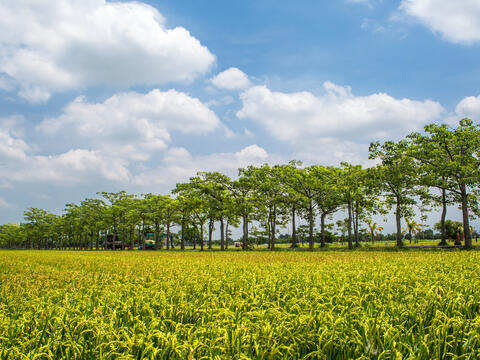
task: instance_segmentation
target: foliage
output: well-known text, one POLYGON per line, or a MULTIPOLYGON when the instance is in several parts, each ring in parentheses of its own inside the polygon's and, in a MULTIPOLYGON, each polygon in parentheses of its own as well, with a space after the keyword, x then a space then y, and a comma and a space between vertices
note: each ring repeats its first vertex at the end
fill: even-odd
MULTIPOLYGON (((445 222, 446 234, 448 239, 455 240, 457 237, 458 232, 463 228, 463 223, 458 221, 455 221, 448 219, 445 222)), ((441 223, 439 222, 434 225, 435 229, 439 231, 441 230, 441 223)))
MULTIPOLYGON (((78 204, 67 203, 61 216, 40 208, 28 208, 24 214, 24 222, 17 228, 10 224, 3 225, 0 232, 0 246, 11 248, 64 249, 146 249, 145 238, 147 229, 154 229, 155 249, 171 248, 170 234, 178 231, 181 250, 185 249, 185 240, 203 250, 206 243, 211 250, 218 239, 213 238, 215 229, 219 229, 221 251, 228 248, 232 227, 238 228, 242 224, 242 248, 247 251, 252 243, 266 242, 271 250, 275 249, 279 230, 288 224, 292 230, 290 238, 292 248, 298 247, 298 240, 304 241, 308 238, 309 249, 313 251, 319 224, 321 247, 326 245, 333 215, 344 209, 347 218, 336 223, 341 243, 348 241, 348 247, 358 246, 367 231, 372 243, 381 236, 378 225, 371 220, 374 215, 395 212, 397 246, 403 246, 403 232, 410 240, 422 229, 411 220, 419 209, 423 225, 430 207, 442 206, 441 224, 445 224, 447 205, 457 204, 462 210, 465 247, 471 247, 473 230, 468 222, 480 215, 480 126, 469 119, 462 119, 457 127, 433 124, 426 125, 424 133, 413 133, 398 141, 375 142, 371 144, 369 157, 377 161, 377 165, 369 168, 343 162, 338 166, 309 165, 293 160, 287 164, 271 166, 267 164, 240 168, 236 180, 218 172, 200 172, 186 182, 178 183, 171 194, 144 194, 140 197, 126 192, 98 192, 99 198, 86 198, 78 204), (297 216, 305 225, 298 226, 297 216), (406 225, 402 234, 402 222, 406 225)), ((441 225, 442 244, 446 245, 446 229, 441 225)))
MULTIPOLYGON (((473 123, 471 119, 464 118, 460 121, 458 127, 452 128, 445 124, 440 125, 432 124, 425 126, 425 135, 414 133, 409 135, 410 147, 408 154, 418 161, 421 165, 423 170, 422 181, 428 185, 437 187, 445 191, 449 191, 454 198, 449 201, 455 201, 459 204, 463 214, 463 225, 465 229, 465 247, 472 247, 472 242, 469 221, 469 208, 476 203, 476 197, 480 183, 480 126, 473 123)), ((445 194, 442 201, 445 202, 445 194)))
POLYGON ((370 145, 370 159, 378 159, 382 162, 376 168, 371 170, 371 176, 376 179, 378 184, 384 195, 386 205, 390 208, 394 208, 396 220, 397 236, 397 246, 402 246, 402 240, 401 219, 412 215, 412 207, 416 202, 415 197, 421 194, 419 187, 418 174, 418 169, 413 159, 406 154, 407 144, 404 140, 397 143, 390 141, 381 144, 377 142, 370 145))

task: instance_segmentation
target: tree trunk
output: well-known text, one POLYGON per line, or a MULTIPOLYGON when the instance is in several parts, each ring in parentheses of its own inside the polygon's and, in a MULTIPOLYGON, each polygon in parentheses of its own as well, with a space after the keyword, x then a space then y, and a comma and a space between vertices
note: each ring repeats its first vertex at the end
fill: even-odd
POLYGON ((292 248, 296 248, 298 245, 297 246, 296 233, 296 227, 295 220, 296 212, 295 205, 293 205, 292 208, 292 242, 291 246, 292 248))
POLYGON ((314 250, 314 242, 313 231, 314 225, 313 206, 312 201, 310 198, 309 211, 309 215, 308 213, 309 219, 309 250, 312 251, 314 250))
POLYGON ((268 243, 267 244, 267 248, 270 249, 271 249, 271 242, 272 244, 271 237, 271 219, 270 214, 269 214, 266 225, 268 243))
POLYGON ((272 214, 271 229, 271 250, 273 250, 275 249, 276 233, 276 217, 275 213, 276 211, 274 208, 274 213, 272 214))
POLYGON ((115 240, 119 239, 118 238, 118 232, 117 227, 115 221, 114 223, 114 236, 112 246, 112 250, 114 250, 114 244, 115 240))
POLYGON ((203 227, 204 224, 202 223, 200 223, 200 239, 201 251, 205 250, 204 249, 204 248, 203 227))
POLYGON ((439 245, 447 245, 447 240, 446 227, 445 223, 447 210, 446 193, 446 189, 442 189, 442 204, 441 223, 441 241, 439 245))
POLYGON ((122 231, 122 237, 121 246, 122 250, 125 250, 126 238, 126 232, 125 227, 122 231))
POLYGON ((352 206, 351 201, 349 198, 347 203, 348 213, 348 247, 349 249, 353 249, 352 232, 352 206))
POLYGON ((196 250, 197 236, 197 226, 195 225, 193 225, 193 250, 196 250))
POLYGON ((228 249, 228 234, 229 222, 228 219, 225 227, 225 249, 228 249))
POLYGON ((400 200, 398 196, 397 195, 396 209, 395 213, 396 219, 396 227, 397 231, 396 234, 396 242, 398 247, 402 247, 403 246, 401 230, 401 223, 400 204, 400 200))
POLYGON ((100 233, 97 229, 96 235, 96 239, 95 246, 97 252, 99 249, 99 241, 100 233))
POLYGON ((325 218, 327 214, 328 213, 322 213, 321 216, 321 246, 322 248, 325 247, 326 243, 325 238, 325 218))
POLYGON ((142 219, 142 228, 141 232, 142 231, 141 235, 142 243, 142 250, 145 250, 146 246, 146 242, 145 225, 145 221, 146 220, 142 219))
POLYGON ((463 228, 465 243, 465 248, 468 248, 467 249, 472 247, 472 241, 469 223, 468 210, 468 196, 465 184, 461 184, 460 190, 461 194, 462 213, 463 217, 463 228))
POLYGON ((221 247, 222 252, 225 248, 225 242, 224 225, 224 219, 222 215, 220 218, 220 225, 221 247))
POLYGON ((134 247, 134 236, 135 226, 131 226, 130 229, 130 246, 132 250, 134 247))
POLYGON ((210 219, 208 227, 208 249, 211 250, 212 250, 212 239, 214 224, 214 219, 210 219))
POLYGON ((185 250, 184 231, 185 229, 185 220, 184 216, 182 216, 181 233, 181 250, 185 250))
POLYGON ((155 223, 155 250, 158 250, 159 248, 159 225, 156 221, 155 223))
POLYGON ((166 246, 167 250, 170 250, 170 223, 167 223, 167 227, 166 240, 166 246))
POLYGON ((354 246, 358 247, 360 246, 359 241, 359 209, 358 200, 355 204, 355 239, 356 245, 354 246))
POLYGON ((248 219, 246 215, 244 215, 243 218, 243 250, 248 250, 248 219))

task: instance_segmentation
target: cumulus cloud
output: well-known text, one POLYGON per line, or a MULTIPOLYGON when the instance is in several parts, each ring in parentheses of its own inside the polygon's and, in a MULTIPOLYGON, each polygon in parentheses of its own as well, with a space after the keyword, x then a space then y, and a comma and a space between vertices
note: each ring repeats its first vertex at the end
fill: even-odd
POLYGON ((480 2, 477 0, 464 0, 460 1, 442 0, 402 0, 399 9, 405 14, 414 18, 434 32, 439 33, 447 40, 451 42, 471 44, 480 41, 480 2))
POLYGON ((59 117, 45 119, 36 129, 48 135, 73 134, 82 139, 83 144, 95 149, 100 149, 105 153, 137 160, 147 160, 153 152, 166 149, 173 131, 191 134, 206 134, 220 126, 220 121, 213 111, 206 106, 199 100, 188 95, 174 90, 170 90, 165 92, 155 89, 146 94, 131 92, 116 94, 101 103, 88 103, 84 97, 80 97, 67 105, 59 117))
POLYGON ((60 155, 52 156, 33 156, 28 159, 29 164, 28 169, 24 167, 14 175, 17 180, 21 180, 25 177, 32 176, 38 181, 49 181, 65 183, 69 184, 88 181, 97 178, 102 178, 113 181, 125 182, 129 180, 131 175, 126 166, 128 165, 125 161, 120 158, 105 155, 97 151, 82 149, 74 149, 60 155))
POLYGON ((250 81, 247 75, 243 72, 237 68, 232 67, 218 74, 210 80, 214 86, 221 89, 234 90, 239 90, 244 89, 250 86, 250 81))
POLYGON ((23 0, 8 0, 0 3, 0 80, 2 89, 6 88, 6 79, 15 81, 19 95, 33 102, 47 101, 52 92, 77 89, 93 85, 107 85, 115 87, 125 87, 141 84, 160 84, 174 81, 189 82, 197 76, 206 72, 215 61, 214 55, 184 28, 178 27, 171 29, 166 28, 164 18, 154 7, 138 2, 107 2, 103 0, 89 0, 83 1, 61 0, 54 1, 46 0, 27 1, 23 0))
POLYGON ((476 122, 480 122, 480 96, 469 96, 462 99, 457 105, 454 112, 453 112, 445 119, 445 123, 446 123, 452 126, 457 126, 462 118, 469 118, 476 122))
POLYGON ((12 81, 5 76, 2 76, 1 72, 0 74, 0 90, 9 91, 15 90, 14 89, 15 87, 12 81))
POLYGON ((474 97, 476 96, 469 96, 462 99, 456 107, 456 113, 458 117, 463 118, 468 117, 474 119, 472 120, 480 121, 480 96, 474 97))
POLYGON ((249 89, 241 94, 242 108, 236 115, 240 118, 248 118, 262 125, 274 137, 300 146, 317 141, 322 138, 336 138, 358 142, 367 142, 373 140, 395 138, 411 131, 421 129, 424 124, 437 120, 444 113, 444 109, 439 103, 430 100, 418 101, 407 99, 396 99, 386 93, 378 93, 366 96, 355 96, 349 87, 340 86, 327 81, 324 85, 327 94, 316 96, 309 92, 285 93, 272 91, 265 86, 257 86, 249 89))
POLYGON ((267 162, 274 163, 282 162, 279 156, 268 154, 266 150, 255 144, 243 148, 239 152, 227 153, 216 153, 197 156, 192 154, 183 148, 173 148, 168 150, 163 159, 160 167, 143 172, 134 178, 134 183, 141 186, 163 185, 173 187, 177 182, 186 181, 200 171, 219 171, 233 177, 237 175, 238 168, 245 167, 252 165, 260 165, 267 162))
POLYGON ((80 149, 73 149, 57 155, 36 155, 31 148, 23 138, 23 132, 18 129, 21 118, 9 118, 0 120, 0 162, 2 166, 0 170, 0 181, 8 183, 11 181, 24 182, 50 181, 56 183, 76 183, 94 179, 98 177, 118 181, 127 181, 130 177, 129 171, 126 167, 127 162, 120 158, 103 154, 99 151, 80 149))
POLYGON ((14 161, 22 161, 27 157, 26 153, 29 149, 28 145, 22 138, 23 132, 19 125, 23 122, 23 117, 17 117, 13 116, 6 118, 0 118, 0 160, 4 160, 1 162, 14 161))
POLYGON ((337 166, 344 160, 353 164, 360 164, 367 167, 372 166, 375 162, 368 159, 368 154, 369 144, 363 143, 357 143, 353 141, 334 138, 321 138, 313 142, 294 152, 292 156, 293 159, 298 159, 307 164, 319 164, 337 166))

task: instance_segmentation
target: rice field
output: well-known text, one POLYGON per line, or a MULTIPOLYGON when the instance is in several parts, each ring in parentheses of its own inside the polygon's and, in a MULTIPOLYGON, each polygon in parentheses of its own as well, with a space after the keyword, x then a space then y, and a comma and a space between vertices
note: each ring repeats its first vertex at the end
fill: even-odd
POLYGON ((0 359, 323 359, 480 359, 480 252, 474 251, 375 251, 289 252, 118 252, 0 251, 0 359))

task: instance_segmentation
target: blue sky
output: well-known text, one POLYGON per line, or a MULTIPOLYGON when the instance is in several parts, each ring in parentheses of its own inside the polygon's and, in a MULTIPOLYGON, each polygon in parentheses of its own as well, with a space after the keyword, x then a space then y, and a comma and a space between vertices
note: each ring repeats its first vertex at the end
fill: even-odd
POLYGON ((234 176, 238 167, 266 162, 279 163, 298 158, 306 163, 337 164, 343 160, 368 165, 367 150, 370 141, 397 139, 432 122, 454 123, 466 115, 477 121, 480 116, 480 3, 476 0, 449 1, 445 0, 350 0, 297 2, 264 0, 154 1, 49 0, 29 1, 6 0, 0 6, 0 98, 0 222, 21 221, 24 209, 32 205, 61 213, 64 204, 95 196, 96 191, 167 192, 178 182, 186 180, 200 170, 218 170, 234 176))

